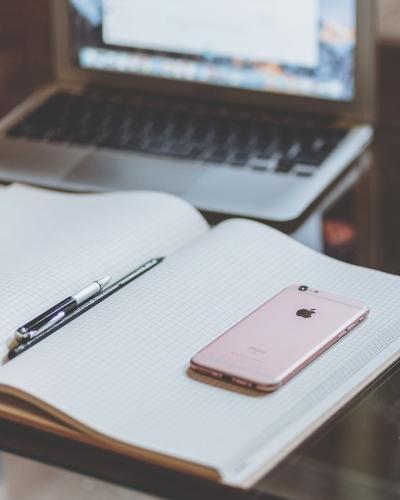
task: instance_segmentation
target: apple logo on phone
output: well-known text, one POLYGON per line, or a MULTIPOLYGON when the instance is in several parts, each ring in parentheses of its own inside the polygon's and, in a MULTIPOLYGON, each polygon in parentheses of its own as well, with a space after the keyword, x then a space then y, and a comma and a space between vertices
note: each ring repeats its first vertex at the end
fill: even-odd
POLYGON ((314 309, 299 309, 296 313, 297 316, 305 318, 309 318, 317 311, 314 309))

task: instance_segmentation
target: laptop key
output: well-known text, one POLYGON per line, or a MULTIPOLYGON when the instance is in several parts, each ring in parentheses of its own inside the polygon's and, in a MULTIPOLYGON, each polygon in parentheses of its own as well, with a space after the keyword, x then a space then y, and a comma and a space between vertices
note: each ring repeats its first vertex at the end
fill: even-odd
POLYGON ((281 159, 278 163, 278 165, 275 171, 278 172, 285 173, 289 173, 295 165, 296 163, 295 161, 288 159, 281 159))
POLYGON ((192 146, 194 147, 191 147, 190 157, 193 159, 197 159, 198 158, 204 153, 204 149, 200 147, 196 146, 192 146))
POLYGON ((251 159, 249 162, 250 167, 255 170, 260 171, 273 171, 276 169, 278 161, 276 159, 268 158, 263 158, 258 157, 251 159))
POLYGON ((236 152, 230 160, 230 163, 236 166, 243 166, 247 163, 249 159, 249 155, 247 152, 243 152, 239 151, 240 152, 236 152))
POLYGON ((228 151, 223 149, 215 149, 210 153, 206 155, 205 160, 208 162, 221 163, 226 161, 228 155, 228 151))
POLYGON ((301 152, 302 146, 301 148, 301 143, 298 141, 296 141, 292 143, 288 149, 285 156, 287 159, 291 159, 293 160, 297 158, 301 152))
POLYGON ((260 165, 255 165, 253 167, 252 165, 252 169, 255 171, 262 172, 267 172, 268 170, 266 166, 260 165))
POLYGON ((62 143, 69 142, 69 140, 71 136, 71 131, 65 127, 63 126, 58 126, 60 127, 49 128, 43 135, 43 139, 47 140, 50 142, 58 142, 62 143))
POLYGON ((134 151, 142 151, 144 148, 144 141, 142 137, 134 136, 136 137, 131 138, 125 142, 121 141, 120 140, 118 148, 121 149, 129 150, 134 151))
POLYGON ((191 145, 184 141, 173 142, 168 148, 167 147, 164 154, 169 156, 173 156, 179 158, 191 158, 191 152, 192 148, 191 145))
POLYGON ((145 149, 150 152, 162 152, 167 149, 167 145, 166 142, 159 139, 156 139, 152 140, 146 144, 145 149))
POLYGON ((322 164, 333 149, 336 145, 332 145, 317 153, 313 152, 309 150, 305 150, 297 157, 297 161, 300 163, 308 164, 313 166, 318 167, 322 164))
POLYGON ((327 130, 325 131, 315 131, 315 134, 308 134, 308 137, 304 141, 302 149, 297 158, 298 163, 311 165, 318 168, 326 159, 347 132, 344 130, 327 130))

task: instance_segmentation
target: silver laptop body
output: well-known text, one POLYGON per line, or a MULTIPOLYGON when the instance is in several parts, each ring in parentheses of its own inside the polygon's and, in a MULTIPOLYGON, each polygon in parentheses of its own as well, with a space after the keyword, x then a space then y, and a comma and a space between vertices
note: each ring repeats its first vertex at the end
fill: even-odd
POLYGON ((226 14, 227 0, 195 2, 149 0, 145 3, 125 0, 58 0, 53 3, 56 83, 38 91, 0 121, 0 180, 27 182, 36 185, 79 191, 133 189, 161 190, 179 195, 204 211, 276 221, 295 220, 355 160, 371 141, 374 51, 373 0, 270 0, 266 2, 235 0, 226 14), (68 135, 59 134, 61 115, 69 112, 67 106, 86 106, 89 99, 92 116, 80 116, 77 124, 69 124, 68 135), (120 114, 111 126, 106 113, 110 106, 116 106, 131 134, 121 147, 120 114), (103 140, 89 137, 96 124, 96 115, 102 122, 103 140), (47 111, 46 104, 52 97, 58 111, 47 111), (135 130, 131 117, 140 116, 135 130), (86 118, 91 125, 83 131, 86 118))

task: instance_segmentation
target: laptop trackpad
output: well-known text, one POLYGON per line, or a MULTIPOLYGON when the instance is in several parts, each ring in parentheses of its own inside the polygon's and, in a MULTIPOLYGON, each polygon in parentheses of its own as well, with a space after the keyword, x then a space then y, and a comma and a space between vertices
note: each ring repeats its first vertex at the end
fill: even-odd
POLYGON ((204 167, 186 164, 180 160, 175 161, 152 156, 137 154, 127 155, 96 152, 85 157, 70 170, 63 179, 69 184, 78 187, 99 189, 136 190, 149 190, 164 191, 179 195, 189 189, 196 180, 204 174, 204 167))

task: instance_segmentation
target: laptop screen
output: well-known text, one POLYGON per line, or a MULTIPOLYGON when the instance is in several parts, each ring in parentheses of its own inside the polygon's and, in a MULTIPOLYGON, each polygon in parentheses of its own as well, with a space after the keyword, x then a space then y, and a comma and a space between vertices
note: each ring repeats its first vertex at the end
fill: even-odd
POLYGON ((355 91, 356 0, 144 0, 69 0, 72 57, 76 65, 82 68, 135 75, 141 75, 258 91, 311 97, 340 101, 352 101, 355 91))

